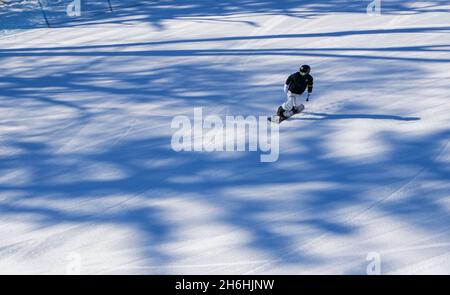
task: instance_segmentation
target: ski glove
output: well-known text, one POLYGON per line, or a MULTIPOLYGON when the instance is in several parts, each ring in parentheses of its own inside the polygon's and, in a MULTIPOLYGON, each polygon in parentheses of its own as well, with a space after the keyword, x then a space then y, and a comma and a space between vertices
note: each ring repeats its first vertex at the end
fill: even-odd
POLYGON ((311 97, 311 93, 307 93, 307 97, 306 100, 308 103, 311 97))

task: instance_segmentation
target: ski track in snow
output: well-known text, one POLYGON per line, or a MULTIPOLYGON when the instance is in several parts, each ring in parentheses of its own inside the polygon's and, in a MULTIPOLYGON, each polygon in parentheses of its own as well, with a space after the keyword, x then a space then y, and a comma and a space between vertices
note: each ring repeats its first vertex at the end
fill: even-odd
POLYGON ((64 17, 64 0, 45 7, 52 29, 43 27, 42 15, 29 0, 25 11, 0 6, 0 35, 0 71, 0 145, 0 273, 65 273, 69 252, 82 254, 82 273, 258 274, 283 273, 364 274, 367 254, 374 251, 382 256, 382 273, 421 274, 448 273, 450 269, 450 155, 448 149, 450 134, 449 72, 450 56, 448 2, 427 0, 428 6, 410 1, 389 1, 379 17, 365 15, 365 3, 353 3, 344 8, 339 1, 323 0, 316 4, 284 1, 259 1, 259 7, 233 0, 225 1, 229 10, 204 4, 180 10, 175 3, 160 7, 157 1, 143 5, 139 0, 116 2, 112 13, 102 11, 104 2, 92 1, 80 19, 64 17), (305 112, 280 125, 280 160, 271 164, 259 162, 256 153, 175 153, 170 150, 170 121, 175 114, 192 116, 194 107, 204 107, 204 114, 233 115, 270 115, 284 99, 283 80, 302 63, 312 64, 315 81, 314 95, 305 112), (21 23, 16 20, 22 16, 27 20, 21 23))
MULTIPOLYGON (((422 173, 426 171, 428 167, 424 167, 416 174, 409 180, 392 193, 381 199, 376 201, 371 205, 352 216, 347 220, 344 221, 344 224, 350 224, 355 223, 358 218, 359 217, 370 210, 374 209, 382 203, 394 197, 402 192, 416 180, 422 173)), ((413 247, 402 248, 398 250, 388 250, 384 252, 389 253, 399 251, 405 251, 419 249, 441 248, 442 247, 446 248, 450 248, 450 243, 443 243, 445 244, 428 245, 413 247)), ((324 242, 328 234, 326 233, 322 235, 291 251, 289 251, 284 255, 286 256, 290 255, 298 251, 306 249, 312 245, 318 242, 324 242)), ((278 258, 270 261, 266 261, 256 269, 254 269, 244 274, 248 275, 258 273, 258 271, 262 270, 275 263, 282 260, 282 257, 278 257, 278 258)), ((444 147, 437 154, 432 160, 436 160, 442 153, 446 151, 449 142, 448 140, 444 147)))

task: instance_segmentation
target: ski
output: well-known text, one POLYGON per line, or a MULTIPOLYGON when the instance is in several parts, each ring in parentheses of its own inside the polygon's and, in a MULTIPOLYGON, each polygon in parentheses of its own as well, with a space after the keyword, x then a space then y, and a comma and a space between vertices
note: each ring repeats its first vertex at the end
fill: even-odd
POLYGON ((279 124, 297 114, 301 113, 304 109, 304 105, 303 104, 299 104, 301 105, 297 106, 289 117, 285 117, 283 120, 280 116, 276 115, 276 114, 269 117, 268 116, 268 121, 273 122, 271 123, 279 124))

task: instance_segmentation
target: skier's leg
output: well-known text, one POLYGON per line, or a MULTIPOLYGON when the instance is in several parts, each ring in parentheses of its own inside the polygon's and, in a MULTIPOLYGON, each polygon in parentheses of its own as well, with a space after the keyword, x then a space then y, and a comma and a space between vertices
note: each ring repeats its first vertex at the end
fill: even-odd
POLYGON ((291 111, 295 104, 296 96, 295 94, 289 91, 287 93, 287 98, 286 102, 282 104, 282 109, 283 107, 284 111, 291 111))
POLYGON ((300 105, 296 105, 295 108, 295 114, 297 114, 301 112, 305 109, 305 106, 302 104, 298 104, 300 105))
POLYGON ((294 104, 293 105, 293 109, 291 111, 291 116, 295 114, 297 114, 303 111, 305 108, 304 104, 297 104, 297 99, 300 99, 300 95, 295 94, 295 96, 293 100, 294 104))
POLYGON ((303 104, 301 104, 297 105, 297 99, 299 99, 300 95, 291 93, 290 97, 291 97, 292 104, 292 108, 289 110, 284 112, 284 116, 287 117, 289 117, 299 113, 303 111, 305 107, 303 104))
POLYGON ((290 110, 291 115, 290 113, 291 116, 297 113, 301 112, 301 106, 303 106, 302 104, 298 105, 297 104, 297 99, 299 95, 294 95, 293 102, 293 107, 291 111, 290 110))
POLYGON ((282 106, 279 106, 277 110, 277 116, 282 117, 284 117, 284 112, 285 112, 282 106))
POLYGON ((291 116, 292 115, 292 111, 295 105, 296 95, 293 93, 289 91, 287 93, 287 98, 286 102, 281 105, 278 109, 277 114, 279 116, 283 119, 285 119, 291 116))

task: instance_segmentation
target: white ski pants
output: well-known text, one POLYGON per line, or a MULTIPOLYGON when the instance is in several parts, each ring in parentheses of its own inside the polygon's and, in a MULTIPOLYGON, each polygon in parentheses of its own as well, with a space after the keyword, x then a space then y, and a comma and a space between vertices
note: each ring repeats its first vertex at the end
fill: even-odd
POLYGON ((287 94, 287 101, 282 104, 282 108, 286 111, 288 112, 288 111, 292 110, 293 107, 297 106, 297 99, 299 99, 301 95, 292 93, 293 92, 288 91, 287 94))

